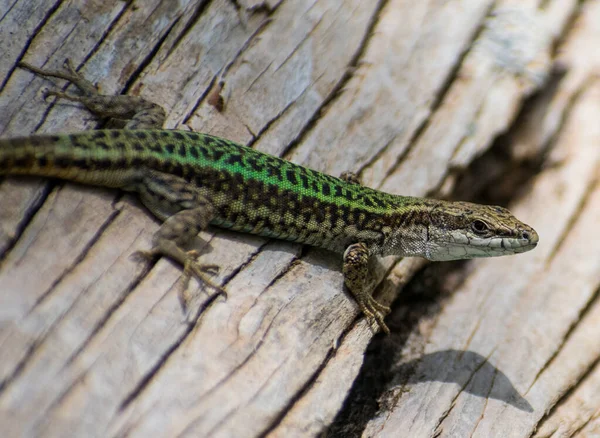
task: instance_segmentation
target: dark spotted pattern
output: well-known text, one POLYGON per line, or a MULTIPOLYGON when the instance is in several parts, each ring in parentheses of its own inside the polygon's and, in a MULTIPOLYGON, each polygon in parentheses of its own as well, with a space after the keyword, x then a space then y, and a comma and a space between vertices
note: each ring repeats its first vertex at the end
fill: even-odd
POLYGON ((364 187, 353 181, 349 182, 311 170, 223 139, 204 134, 181 131, 155 130, 104 130, 57 136, 40 136, 0 141, 0 174, 31 174, 65 178, 85 183, 128 188, 135 187, 141 174, 150 170, 177 176, 200 188, 202 195, 213 202, 216 208, 215 225, 252 233, 312 244, 340 250, 359 240, 376 245, 384 239, 386 229, 408 223, 424 222, 428 219, 418 213, 421 205, 425 211, 431 208, 420 199, 395 196, 364 187), (361 235, 361 231, 370 231, 369 235, 361 235))

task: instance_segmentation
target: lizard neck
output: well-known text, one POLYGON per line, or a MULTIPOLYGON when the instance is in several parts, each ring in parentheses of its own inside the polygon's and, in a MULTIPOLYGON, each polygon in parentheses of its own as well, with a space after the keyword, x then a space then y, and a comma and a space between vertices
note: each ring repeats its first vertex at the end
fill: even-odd
POLYGON ((398 202, 394 209, 385 217, 386 224, 382 229, 384 236, 382 244, 375 251, 380 255, 385 256, 389 255, 406 256, 416 256, 428 258, 428 246, 430 227, 431 225, 430 214, 435 206, 435 200, 415 198, 398 197, 398 202))

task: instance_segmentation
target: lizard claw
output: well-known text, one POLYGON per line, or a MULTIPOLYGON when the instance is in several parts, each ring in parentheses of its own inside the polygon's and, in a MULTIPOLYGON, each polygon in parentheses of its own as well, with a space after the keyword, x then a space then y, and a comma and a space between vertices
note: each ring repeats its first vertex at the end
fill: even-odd
POLYGON ((184 262, 184 267, 182 277, 180 278, 179 295, 180 303, 185 314, 188 308, 188 304, 191 300, 191 299, 188 289, 189 282, 192 276, 196 277, 201 282, 217 291, 217 295, 221 295, 225 298, 227 298, 227 294, 224 289, 207 278, 205 274, 214 275, 219 272, 219 267, 217 265, 207 264, 205 265, 197 263, 198 252, 192 250, 186 253, 186 258, 184 262))
POLYGON ((387 325, 385 324, 384 319, 385 314, 389 313, 392 310, 387 306, 383 305, 377 301, 371 296, 369 295, 363 300, 357 301, 361 310, 366 316, 368 321, 371 328, 373 328, 373 325, 379 326, 382 331, 389 335, 390 331, 387 325))

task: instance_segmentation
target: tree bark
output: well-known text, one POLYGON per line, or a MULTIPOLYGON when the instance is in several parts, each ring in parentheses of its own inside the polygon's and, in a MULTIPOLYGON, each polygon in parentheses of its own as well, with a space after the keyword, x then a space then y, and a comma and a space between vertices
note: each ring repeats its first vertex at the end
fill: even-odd
POLYGON ((378 300, 391 304, 403 289, 416 291, 437 280, 443 292, 428 292, 429 302, 420 301, 418 292, 398 301, 388 319, 394 335, 376 337, 343 287, 340 255, 289 243, 215 229, 203 233, 202 261, 222 267, 215 280, 229 291, 226 301, 192 281, 193 309, 183 315, 176 293, 182 270, 163 258, 147 267, 130 259, 133 251, 147 249, 159 224, 131 197, 111 190, 30 178, 5 178, 0 184, 0 432, 1 436, 205 436, 216 437, 363 436, 367 437, 500 436, 591 436, 600 429, 600 365, 600 144, 600 2, 596 0, 427 2, 343 0, 71 1, 0 0, 0 136, 6 137, 90 129, 103 125, 76 104, 43 100, 43 89, 65 86, 64 81, 43 79, 17 67, 20 60, 48 69, 60 69, 66 57, 106 94, 137 94, 164 106, 169 115, 165 127, 212 133, 336 176, 346 169, 361 173, 363 184, 397 194, 499 200, 538 231, 541 241, 534 251, 518 256, 448 265, 448 272, 438 272, 433 264, 411 282, 424 260, 385 258, 375 270, 378 300), (384 376, 374 391, 369 376, 384 376))

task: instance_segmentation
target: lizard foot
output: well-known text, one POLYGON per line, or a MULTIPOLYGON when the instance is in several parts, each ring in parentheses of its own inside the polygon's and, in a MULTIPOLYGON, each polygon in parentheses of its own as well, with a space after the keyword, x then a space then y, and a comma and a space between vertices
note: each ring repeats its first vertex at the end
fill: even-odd
POLYGON ((364 315, 366 316, 370 326, 373 327, 374 324, 379 326, 385 333, 389 335, 390 331, 384 321, 384 316, 392 310, 386 306, 381 304, 377 301, 370 295, 365 295, 363 299, 357 301, 360 308, 364 315))
MULTIPOLYGON (((185 313, 188 308, 188 304, 191 300, 188 290, 189 282, 192 276, 196 278, 201 282, 217 291, 218 294, 227 297, 227 293, 223 288, 212 281, 208 276, 216 275, 219 271, 219 266, 212 264, 199 264, 197 261, 199 254, 195 249, 184 253, 182 258, 177 257, 176 261, 180 262, 183 266, 183 273, 179 281, 180 285, 178 286, 179 292, 180 302, 185 313)), ((155 258, 163 255, 173 259, 172 254, 163 252, 160 247, 147 251, 137 251, 132 254, 132 258, 138 261, 146 262, 154 260, 155 258)))

